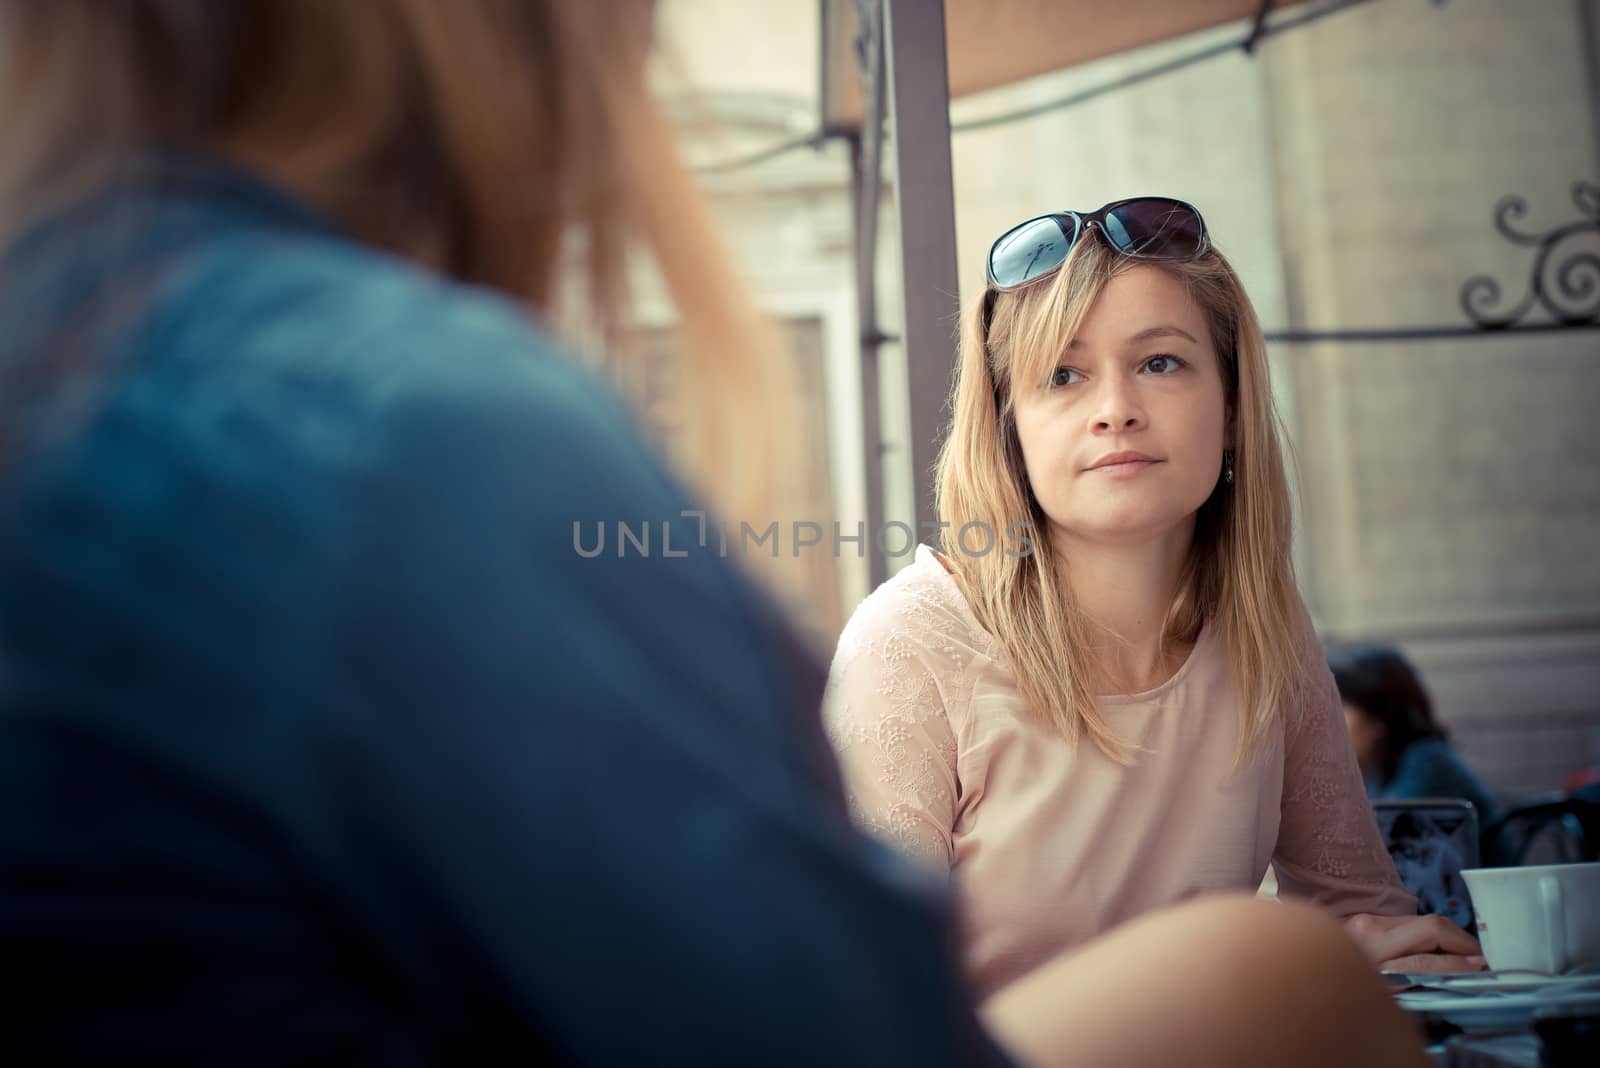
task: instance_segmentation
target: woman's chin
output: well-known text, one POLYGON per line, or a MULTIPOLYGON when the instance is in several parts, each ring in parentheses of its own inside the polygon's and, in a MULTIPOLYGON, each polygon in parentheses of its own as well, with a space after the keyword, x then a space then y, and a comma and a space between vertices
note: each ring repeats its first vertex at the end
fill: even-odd
POLYGON ((1070 525, 1062 525, 1063 532, 1071 539, 1098 545, 1136 547, 1173 537, 1181 537, 1186 541, 1192 529, 1192 514, 1175 517, 1169 513, 1154 513, 1150 511, 1118 511, 1094 517, 1087 523, 1079 519, 1070 525))

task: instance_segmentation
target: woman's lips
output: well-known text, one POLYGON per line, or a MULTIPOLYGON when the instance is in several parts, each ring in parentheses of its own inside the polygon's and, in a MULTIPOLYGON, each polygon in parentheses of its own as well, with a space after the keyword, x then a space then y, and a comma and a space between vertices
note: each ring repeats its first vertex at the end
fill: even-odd
POLYGON ((1149 460, 1130 460, 1091 468, 1088 473, 1116 479, 1126 479, 1136 477, 1147 469, 1156 465, 1161 461, 1149 460))

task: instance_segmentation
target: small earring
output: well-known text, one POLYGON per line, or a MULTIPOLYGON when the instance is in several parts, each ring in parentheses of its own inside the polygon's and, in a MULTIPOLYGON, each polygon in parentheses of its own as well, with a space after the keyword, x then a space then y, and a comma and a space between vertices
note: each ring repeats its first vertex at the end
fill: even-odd
POLYGON ((1224 449, 1224 481, 1230 485, 1234 482, 1234 453, 1232 449, 1224 449))

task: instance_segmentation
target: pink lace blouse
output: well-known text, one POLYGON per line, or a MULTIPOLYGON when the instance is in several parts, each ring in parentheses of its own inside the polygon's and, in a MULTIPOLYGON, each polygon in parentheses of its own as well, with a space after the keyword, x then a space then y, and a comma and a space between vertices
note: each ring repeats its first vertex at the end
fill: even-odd
POLYGON ((1163 685, 1139 694, 1101 698, 1102 707, 1118 736, 1146 747, 1130 768, 1108 759, 1089 741, 1076 746, 1031 724, 996 640, 978 625, 956 583, 929 548, 921 546, 912 563, 861 603, 842 634, 830 675, 825 722, 843 769, 852 812, 863 826, 951 874, 962 907, 966 964, 980 997, 987 995, 1062 952, 1146 911, 1212 890, 1255 891, 1271 862, 1282 894, 1311 900, 1339 913, 1414 914, 1415 901, 1400 884, 1371 815, 1331 677, 1324 669, 1315 706, 1234 777, 1227 777, 1237 738, 1237 701, 1221 639, 1208 625, 1181 669, 1163 685))

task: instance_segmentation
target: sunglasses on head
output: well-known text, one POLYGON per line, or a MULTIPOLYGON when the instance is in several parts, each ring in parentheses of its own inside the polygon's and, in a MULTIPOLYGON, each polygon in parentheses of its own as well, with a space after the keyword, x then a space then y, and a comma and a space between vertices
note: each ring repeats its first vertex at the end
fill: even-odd
POLYGON ((1068 211, 1038 216, 1019 224, 998 237, 990 251, 987 266, 987 278, 996 291, 1016 290, 1049 276, 1064 264, 1072 247, 1092 227, 1098 228, 1108 244, 1123 255, 1139 259, 1178 261, 1196 259, 1209 247, 1207 231, 1198 210, 1186 202, 1166 197, 1138 197, 1113 202, 1089 214, 1068 211))

